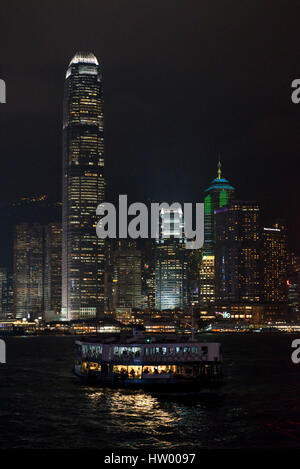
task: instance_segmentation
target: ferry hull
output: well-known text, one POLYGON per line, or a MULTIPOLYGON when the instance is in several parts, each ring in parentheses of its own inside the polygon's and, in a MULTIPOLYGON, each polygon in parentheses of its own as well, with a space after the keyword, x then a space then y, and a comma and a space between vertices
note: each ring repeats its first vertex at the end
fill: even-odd
POLYGON ((74 369, 73 372, 80 380, 84 384, 91 386, 108 387, 112 388, 137 389, 162 393, 167 393, 174 392, 179 393, 194 392, 200 392, 204 390, 209 390, 218 388, 222 383, 221 379, 219 378, 215 380, 199 378, 182 378, 178 379, 174 378, 165 378, 137 379, 116 379, 113 377, 103 377, 98 374, 90 374, 82 373, 74 369))

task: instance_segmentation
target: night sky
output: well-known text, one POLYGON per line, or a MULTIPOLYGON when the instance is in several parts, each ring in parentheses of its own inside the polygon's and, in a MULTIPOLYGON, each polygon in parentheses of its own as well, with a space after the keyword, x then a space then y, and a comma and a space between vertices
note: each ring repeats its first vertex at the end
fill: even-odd
POLYGON ((202 201, 204 190, 215 176, 218 154, 221 154, 223 174, 236 189, 237 199, 261 201, 267 218, 279 217, 287 219, 291 246, 298 251, 300 230, 299 197, 300 106, 291 102, 291 81, 300 77, 300 1, 241 1, 163 0, 31 1, 10 0, 1 6, 0 51, 0 77, 7 82, 7 104, 0 104, 0 203, 31 194, 47 193, 56 200, 61 200, 62 108, 64 77, 69 61, 77 50, 94 52, 103 68, 105 108, 105 150, 108 199, 125 192, 132 200, 141 201, 150 198, 159 201, 202 201))

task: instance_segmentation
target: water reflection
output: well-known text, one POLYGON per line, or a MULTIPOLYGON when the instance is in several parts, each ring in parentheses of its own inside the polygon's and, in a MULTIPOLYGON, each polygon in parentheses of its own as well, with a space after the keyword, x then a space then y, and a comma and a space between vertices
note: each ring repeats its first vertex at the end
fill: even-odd
MULTIPOLYGON (((160 398, 143 392, 122 390, 84 388, 85 394, 90 404, 95 412, 99 412, 99 417, 101 417, 101 412, 104 407, 107 413, 106 418, 107 424, 121 432, 123 440, 125 435, 130 439, 131 445, 134 440, 136 448, 143 447, 146 440, 148 444, 153 444, 160 448, 173 447, 179 447, 182 443, 183 435, 186 442, 194 440, 196 436, 195 431, 204 430, 207 424, 207 411, 204 405, 196 402, 190 403, 175 402, 177 400, 165 400, 160 398), (198 409, 195 415, 195 407, 198 409)), ((121 446, 126 446, 126 439, 123 444, 121 441, 121 446)))

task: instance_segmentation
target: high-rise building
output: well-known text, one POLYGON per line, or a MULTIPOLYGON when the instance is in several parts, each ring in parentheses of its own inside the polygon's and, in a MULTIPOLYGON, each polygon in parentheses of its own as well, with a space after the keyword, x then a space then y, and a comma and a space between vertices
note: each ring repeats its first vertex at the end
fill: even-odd
POLYGON ((260 210, 258 203, 252 202, 235 201, 225 207, 220 208, 215 211, 215 280, 216 290, 215 294, 217 302, 222 303, 227 302, 231 303, 235 302, 240 303, 259 302, 261 298, 260 291, 260 224, 259 220, 260 210))
POLYGON ((44 258, 44 320, 48 321, 56 319, 60 316, 61 312, 61 267, 62 245, 62 230, 61 223, 55 222, 57 223, 50 223, 45 226, 44 258))
POLYGON ((287 303, 287 268, 288 260, 286 228, 282 222, 275 222, 272 226, 264 227, 262 231, 262 247, 261 251, 262 255, 262 301, 266 303, 287 303))
POLYGON ((32 320, 37 319, 42 317, 43 305, 43 229, 41 225, 37 223, 31 224, 24 223, 15 226, 14 235, 14 312, 17 319, 27 318, 32 320))
POLYGON ((76 319, 100 316, 104 313, 104 241, 96 236, 96 207, 104 201, 104 152, 102 76, 97 58, 91 53, 76 53, 70 63, 66 74, 64 99, 63 144, 63 222, 62 273, 62 317, 69 319, 76 319))
POLYGON ((221 176, 221 164, 219 160, 218 166, 217 177, 213 179, 209 187, 205 190, 204 207, 204 244, 202 262, 199 275, 200 279, 200 290, 199 294, 200 302, 204 304, 213 303, 215 300, 215 210, 227 205, 233 200, 234 194, 234 188, 229 184, 228 180, 221 176))
POLYGON ((115 308, 141 308, 142 300, 142 262, 141 251, 134 246, 121 247, 114 252, 114 277, 113 281, 115 282, 114 287, 116 288, 115 301, 115 308))
POLYGON ((174 209, 162 210, 160 216, 160 235, 156 242, 155 257, 155 305, 156 309, 161 310, 178 308, 183 309, 186 307, 188 299, 187 270, 187 254, 188 250, 185 247, 183 215, 182 209, 174 209))
POLYGON ((14 296, 13 277, 14 277, 12 272, 8 272, 7 283, 7 295, 5 303, 6 303, 6 316, 9 320, 14 318, 14 296))
POLYGON ((289 257, 288 268, 287 291, 287 298, 288 304, 290 311, 290 319, 295 322, 300 323, 300 257, 296 256, 294 253, 290 253, 289 257))
POLYGON ((2 319, 6 318, 7 310, 7 299, 8 279, 8 273, 7 268, 1 266, 0 271, 0 318, 2 319))
POLYGON ((147 239, 144 244, 142 252, 142 285, 143 305, 142 305, 145 310, 153 310, 155 307, 155 243, 153 239, 147 239))

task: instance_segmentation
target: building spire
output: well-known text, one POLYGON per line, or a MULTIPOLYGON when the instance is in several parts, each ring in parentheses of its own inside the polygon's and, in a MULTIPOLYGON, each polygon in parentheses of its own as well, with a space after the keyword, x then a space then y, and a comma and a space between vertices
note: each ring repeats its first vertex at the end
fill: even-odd
POLYGON ((221 179, 221 168, 220 153, 219 155, 218 168, 217 172, 218 176, 217 175, 218 179, 221 179))

